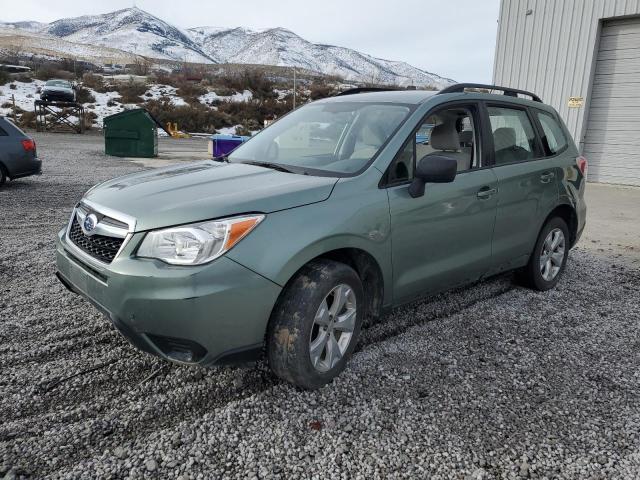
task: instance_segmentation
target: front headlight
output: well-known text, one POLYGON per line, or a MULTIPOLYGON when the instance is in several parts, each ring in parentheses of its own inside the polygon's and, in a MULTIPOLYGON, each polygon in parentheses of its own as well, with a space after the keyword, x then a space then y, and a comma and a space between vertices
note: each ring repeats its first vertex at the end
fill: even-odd
POLYGON ((223 255, 249 233, 264 219, 264 215, 252 215, 186 225, 149 232, 145 237, 137 252, 138 257, 159 259, 170 264, 179 265, 200 265, 211 261, 223 255))

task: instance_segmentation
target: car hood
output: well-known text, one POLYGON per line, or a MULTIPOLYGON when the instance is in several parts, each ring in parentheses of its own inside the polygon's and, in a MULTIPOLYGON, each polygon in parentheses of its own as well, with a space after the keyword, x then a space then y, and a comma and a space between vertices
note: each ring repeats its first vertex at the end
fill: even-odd
POLYGON ((206 161, 145 171, 120 177, 103 183, 89 190, 83 198, 90 202, 131 216, 136 219, 136 231, 140 231, 252 212, 268 213, 327 200, 338 178, 320 177, 287 173, 252 165, 206 161))

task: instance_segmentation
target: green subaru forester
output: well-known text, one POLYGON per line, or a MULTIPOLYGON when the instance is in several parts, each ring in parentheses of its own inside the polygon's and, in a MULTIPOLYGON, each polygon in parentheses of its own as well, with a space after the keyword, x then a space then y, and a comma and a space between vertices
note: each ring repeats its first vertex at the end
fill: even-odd
POLYGON ((171 361, 202 366, 245 363, 265 357, 277 376, 305 388, 319 388, 341 372, 356 346, 360 330, 392 307, 506 271, 517 270, 520 281, 540 291, 554 287, 562 274, 570 248, 577 243, 585 224, 584 192, 587 166, 557 113, 532 93, 499 87, 460 84, 439 92, 357 89, 301 107, 268 127, 224 158, 141 172, 111 180, 90 189, 75 207, 67 227, 59 232, 57 244, 58 277, 69 289, 86 297, 138 348, 171 361), (476 87, 485 87, 502 94, 480 93, 476 87))

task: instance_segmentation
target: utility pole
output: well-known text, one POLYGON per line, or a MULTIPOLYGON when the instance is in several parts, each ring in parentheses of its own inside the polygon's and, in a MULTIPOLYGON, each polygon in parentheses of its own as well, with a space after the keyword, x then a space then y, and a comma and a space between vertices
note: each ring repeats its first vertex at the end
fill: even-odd
POLYGON ((15 96, 16 95, 12 94, 12 105, 14 121, 16 124, 18 123, 16 105, 15 100, 15 96))
POLYGON ((297 93, 296 86, 296 69, 297 68, 293 67, 293 109, 297 108, 296 107, 296 97, 297 93))

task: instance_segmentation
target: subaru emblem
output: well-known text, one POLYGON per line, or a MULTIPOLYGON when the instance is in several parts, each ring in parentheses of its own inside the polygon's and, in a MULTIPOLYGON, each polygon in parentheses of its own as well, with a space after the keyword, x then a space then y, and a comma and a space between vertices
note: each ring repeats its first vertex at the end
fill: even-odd
POLYGON ((95 214, 90 214, 85 216, 85 218, 82 224, 82 228, 83 232, 87 235, 91 235, 96 226, 98 222, 98 220, 95 214))

